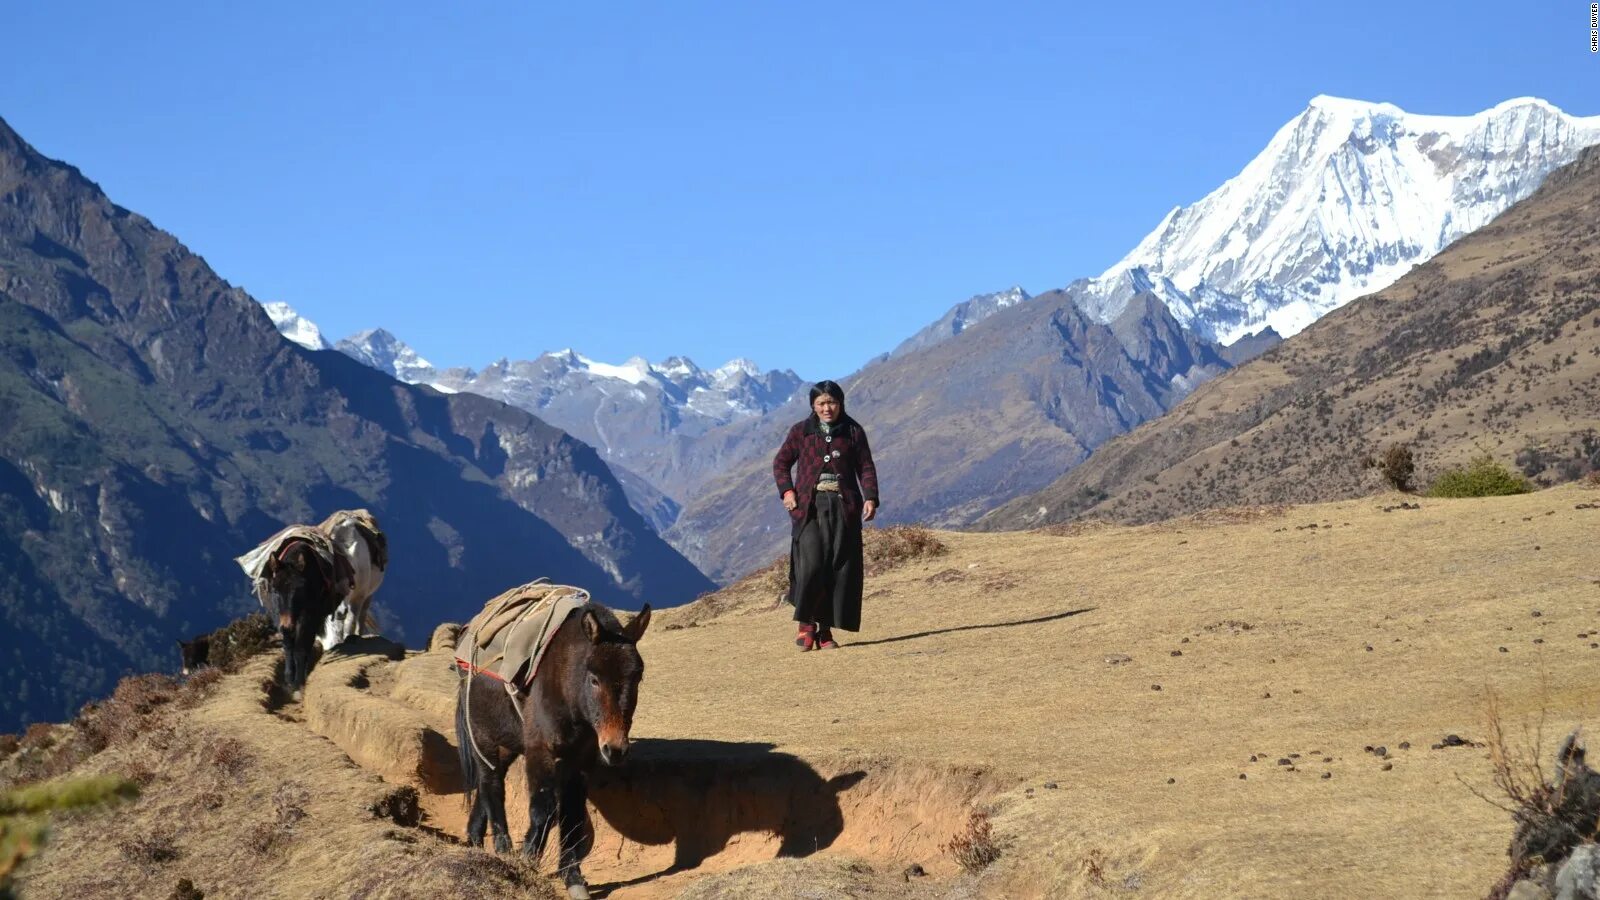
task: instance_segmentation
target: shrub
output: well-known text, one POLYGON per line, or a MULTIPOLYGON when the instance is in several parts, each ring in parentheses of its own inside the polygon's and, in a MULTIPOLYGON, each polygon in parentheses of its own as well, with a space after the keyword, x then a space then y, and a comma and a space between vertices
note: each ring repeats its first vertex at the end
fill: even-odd
POLYGON ((275 634, 272 624, 264 613, 257 612, 232 622, 209 635, 209 664, 225 672, 235 672, 250 658, 269 649, 275 634))
POLYGON ((224 675, 222 669, 207 667, 192 674, 184 681, 177 704, 184 708, 194 707, 211 694, 224 675))
POLYGON ((72 724, 90 752, 98 752, 114 745, 126 743, 153 725, 156 711, 178 698, 179 684, 170 676, 159 673, 124 678, 118 684, 111 698, 101 703, 86 705, 72 724))
POLYGON ((210 742, 206 749, 206 755, 210 763, 219 770, 231 776, 238 776, 250 762, 250 757, 242 742, 234 738, 219 738, 210 742))
POLYGON ((1386 483, 1396 490, 1408 492, 1412 489, 1411 480, 1415 471, 1415 465, 1413 453, 1409 446, 1403 443, 1389 446, 1376 462, 1376 466, 1386 483))
POLYGON ((1531 487, 1526 478, 1511 471, 1488 455, 1484 455, 1474 458, 1466 467, 1453 467, 1446 470, 1435 480, 1428 492, 1428 496, 1447 498, 1482 497, 1512 495, 1530 492, 1531 487))
POLYGON ((175 843, 175 835, 172 829, 166 826, 159 826, 148 833, 120 842, 118 848, 122 855, 129 860, 142 865, 161 865, 175 860, 181 855, 175 843))
POLYGON ((178 882, 173 891, 169 896, 169 900, 204 900, 204 892, 197 887, 191 879, 183 878, 178 882))
POLYGON ((38 750, 50 749, 56 742, 55 727, 48 723, 37 722, 28 726, 18 745, 23 749, 38 750))
POLYGON ((750 573, 729 588, 735 590, 754 589, 763 595, 786 594, 789 587, 789 557, 784 555, 765 566, 750 573))
POLYGON ((420 795, 413 786, 400 786, 386 793, 372 802, 368 808, 373 816, 390 820, 402 826, 416 827, 421 821, 420 795))
POLYGON ((292 831, 295 827, 306 815, 305 807, 310 801, 310 795, 304 786, 296 782, 284 782, 275 792, 272 799, 279 827, 286 831, 292 831))
POLYGON ((288 835, 276 822, 257 822, 248 832, 246 838, 246 845, 254 852, 261 855, 267 855, 277 849, 288 835))
POLYGON ((953 857, 966 873, 978 873, 999 858, 1000 850, 993 837, 991 823, 988 815, 981 811, 973 811, 964 830, 944 845, 942 849, 953 857))
POLYGON ((1540 711, 1535 722, 1522 724, 1520 741, 1511 737, 1496 693, 1490 690, 1485 697, 1485 722, 1493 785, 1499 797, 1491 796, 1457 776, 1476 797, 1509 814, 1515 826, 1508 851, 1510 867, 1488 894, 1489 900, 1505 900, 1520 879, 1534 877, 1539 866, 1558 867, 1578 844, 1593 840, 1600 827, 1600 775, 1587 765, 1585 751, 1576 728, 1558 745, 1553 771, 1543 765, 1550 692, 1547 672, 1541 671, 1540 711))
POLYGON ((947 548, 928 528, 912 525, 896 525, 885 528, 875 528, 865 530, 863 550, 866 575, 878 575, 913 560, 938 556, 947 552, 947 548))

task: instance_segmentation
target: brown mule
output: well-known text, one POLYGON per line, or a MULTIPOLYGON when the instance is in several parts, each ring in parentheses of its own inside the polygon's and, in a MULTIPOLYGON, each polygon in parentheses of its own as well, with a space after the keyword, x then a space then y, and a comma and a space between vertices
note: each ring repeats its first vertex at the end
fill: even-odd
POLYGON ((526 757, 530 826, 520 849, 530 860, 539 858, 552 828, 558 828, 559 871, 571 897, 578 900, 590 897, 579 865, 591 842, 586 809, 587 775, 597 761, 619 766, 627 755, 631 725, 644 666, 636 646, 651 620, 647 605, 623 627, 611 611, 592 602, 566 618, 552 638, 528 689, 513 696, 501 682, 482 674, 463 675, 458 693, 456 732, 470 814, 466 837, 471 846, 482 846, 486 831, 492 828, 496 852, 510 852, 511 840, 506 820, 504 779, 508 766, 519 756, 526 757))

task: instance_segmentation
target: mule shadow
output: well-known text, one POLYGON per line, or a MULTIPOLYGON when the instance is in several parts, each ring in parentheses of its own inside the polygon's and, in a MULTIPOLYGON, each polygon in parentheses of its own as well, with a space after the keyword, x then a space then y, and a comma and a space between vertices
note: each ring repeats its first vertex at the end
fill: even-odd
POLYGON ((872 640, 846 643, 842 645, 841 649, 879 645, 967 631, 1012 627, 1052 622, 1094 611, 1097 607, 1088 607, 1027 619, 1003 622, 957 626, 941 629, 924 631, 872 640))
POLYGON ((380 636, 351 636, 333 648, 324 650, 320 659, 331 660, 363 656, 381 656, 394 661, 404 660, 407 648, 402 644, 380 636))
POLYGON ((735 836, 748 833, 771 834, 780 840, 777 856, 804 857, 830 846, 843 831, 844 821, 838 796, 868 776, 865 771, 852 771, 826 778, 805 762, 766 743, 733 743, 708 740, 646 738, 635 741, 626 765, 615 769, 600 768, 591 773, 589 799, 608 824, 628 840, 650 846, 674 845, 674 861, 666 871, 625 883, 603 886, 608 890, 648 881, 659 876, 694 867, 723 850, 735 836))

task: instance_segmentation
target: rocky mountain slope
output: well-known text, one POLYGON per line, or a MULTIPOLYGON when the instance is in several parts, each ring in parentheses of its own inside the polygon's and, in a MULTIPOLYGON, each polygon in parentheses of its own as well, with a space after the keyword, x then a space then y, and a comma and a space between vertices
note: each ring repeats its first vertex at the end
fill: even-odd
MULTIPOLYGON (((963 525, 1010 497, 1044 485, 1106 441, 1163 412, 1199 382, 1227 368, 1217 347, 1184 331, 1157 300, 1147 295, 1110 326, 1092 321, 1080 310, 1077 285, 1009 307, 962 331, 960 336, 886 359, 845 380, 848 409, 867 429, 881 480, 884 521, 963 525)), ((770 471, 771 458, 786 426, 807 414, 803 398, 750 427, 739 444, 751 458, 688 502, 668 538, 715 579, 729 579, 767 562, 787 544, 788 520, 778 503, 770 471)))
POLYGON ((1576 118, 1536 98, 1515 98, 1472 116, 1416 115, 1389 104, 1319 96, 1274 136, 1266 148, 1242 172, 1193 205, 1174 209, 1138 246, 1089 285, 1086 306, 1101 320, 1115 319, 1128 299, 1142 292, 1155 292, 1184 326, 1225 344, 1270 325, 1279 335, 1290 336, 1351 299, 1384 288, 1413 267, 1530 194, 1550 171, 1572 161, 1584 147, 1600 142, 1600 117, 1576 118))
POLYGON ((0 557, 5 575, 0 581, 0 670, 14 687, 0 698, 0 729, 67 713, 126 669, 155 670, 175 664, 174 639, 216 624, 255 604, 233 558, 289 521, 318 521, 336 507, 372 508, 390 536, 393 570, 376 599, 389 633, 417 638, 448 609, 466 611, 506 587, 543 575, 583 584, 620 605, 687 601, 711 584, 630 509, 616 480, 591 448, 523 411, 488 399, 403 385, 338 353, 307 351, 281 337, 260 305, 147 220, 114 204, 75 168, 43 158, 0 122, 0 557))
POLYGON ((1327 499, 1360 493, 1375 483, 1361 459, 1397 442, 1410 445, 1418 458, 1421 482, 1446 465, 1485 451, 1546 481, 1569 479, 1600 465, 1600 208, 1600 148, 1590 148, 1572 164, 1552 174, 1534 194, 1381 292, 1356 300, 1256 360, 1203 386, 1171 413, 1107 444, 1048 489, 1005 505, 982 520, 986 528, 1031 527, 1085 515, 1143 522, 1213 506, 1327 499))
POLYGON ((953 337, 990 316, 1014 305, 1032 299, 1031 295, 1017 285, 1005 291, 975 296, 954 306, 942 316, 899 344, 889 355, 901 355, 929 347, 953 337))

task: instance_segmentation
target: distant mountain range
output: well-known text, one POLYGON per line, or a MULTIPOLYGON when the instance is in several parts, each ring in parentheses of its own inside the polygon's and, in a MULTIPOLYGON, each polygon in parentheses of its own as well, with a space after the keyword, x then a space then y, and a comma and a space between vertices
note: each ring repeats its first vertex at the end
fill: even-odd
MULTIPOLYGON (((376 602, 385 632, 417 642, 440 620, 462 619, 499 591, 541 576, 584 585, 605 601, 626 607, 687 601, 713 584, 660 538, 624 499, 623 488, 591 447, 522 410, 482 397, 407 385, 335 352, 306 350, 282 338, 259 304, 146 219, 113 203, 75 168, 43 157, 0 121, 0 574, 0 675, 10 687, 0 695, 0 731, 42 719, 63 719, 125 672, 174 669, 175 639, 213 628, 257 605, 234 558, 289 522, 318 521, 336 508, 367 507, 388 533, 393 564, 376 602)), ((314 345, 320 337, 302 321, 295 334, 314 345)))
MULTIPOLYGON (((1600 140, 1600 117, 1574 118, 1537 99, 1512 100, 1473 116, 1420 116, 1386 104, 1317 96, 1235 177, 1192 206, 1176 208, 1126 257, 1101 274, 1034 297, 1019 287, 966 299, 847 379, 851 409, 867 424, 885 481, 884 521, 926 521, 953 526, 968 524, 1000 504, 1043 488, 1111 438, 1162 414, 1205 380, 1252 358, 1361 294, 1378 290, 1532 192, 1546 175, 1600 140)), ((444 390, 480 390, 535 412, 601 448, 614 467, 653 487, 658 495, 629 494, 674 545, 720 581, 734 577, 780 552, 786 521, 775 505, 764 469, 786 425, 806 413, 798 379, 779 379, 756 401, 720 405, 716 415, 691 420, 647 389, 668 365, 601 366, 570 353, 565 362, 550 353, 524 365, 527 390, 514 391, 510 376, 408 372, 407 380, 431 379, 444 390), (682 509, 666 513, 662 496, 682 509)))

